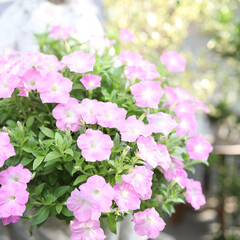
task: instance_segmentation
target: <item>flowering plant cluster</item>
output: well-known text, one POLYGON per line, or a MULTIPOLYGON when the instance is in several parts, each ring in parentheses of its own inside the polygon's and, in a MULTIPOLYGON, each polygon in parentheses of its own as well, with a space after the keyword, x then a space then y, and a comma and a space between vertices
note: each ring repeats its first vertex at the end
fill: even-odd
MULTIPOLYGON (((37 36, 41 52, 23 54, 8 50, 6 54, 0 55, 0 106, 1 114, 0 118, 3 129, 0 135, 0 217, 4 225, 21 219, 31 220, 31 224, 39 226, 45 222, 48 217, 55 216, 71 224, 72 240, 82 239, 97 240, 105 239, 103 218, 106 218, 106 224, 112 232, 116 234, 116 225, 127 213, 132 215, 137 235, 156 238, 165 226, 164 213, 171 215, 174 211, 174 204, 188 202, 197 210, 206 202, 199 182, 189 178, 188 171, 194 172, 194 164, 201 163, 207 164, 208 155, 212 150, 211 144, 202 136, 196 134, 195 110, 202 109, 208 113, 208 108, 181 88, 170 87, 169 71, 181 72, 185 69, 186 61, 177 52, 164 52, 158 67, 144 59, 140 54, 124 50, 120 51, 116 42, 107 40, 104 52, 96 53, 86 44, 80 43, 69 35, 71 29, 55 26, 48 32, 37 36)), ((132 41, 133 35, 124 29, 121 33, 124 41, 132 41)))

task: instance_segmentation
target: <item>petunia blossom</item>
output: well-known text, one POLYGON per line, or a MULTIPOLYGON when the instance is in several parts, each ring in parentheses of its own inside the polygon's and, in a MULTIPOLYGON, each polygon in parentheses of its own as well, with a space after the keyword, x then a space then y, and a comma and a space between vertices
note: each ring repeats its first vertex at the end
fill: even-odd
POLYGON ((121 212, 122 211, 135 210, 140 208, 141 201, 140 201, 139 197, 140 197, 138 193, 134 190, 134 187, 127 183, 123 182, 121 186, 117 183, 113 188, 115 192, 114 196, 114 200, 118 206, 121 212))
POLYGON ((156 208, 149 208, 145 210, 144 211, 135 213, 133 217, 133 220, 135 224, 134 229, 137 234, 141 236, 146 236, 149 238, 153 238, 153 239, 157 238, 161 230, 162 231, 164 229, 166 224, 165 223, 158 213, 155 209, 156 208))
POLYGON ((83 73, 91 71, 93 71, 93 67, 96 61, 94 55, 93 55, 89 53, 85 53, 81 51, 76 51, 72 53, 63 57, 61 61, 63 64, 68 66, 71 71, 79 73, 83 73))
POLYGON ((94 88, 101 87, 101 78, 102 77, 91 74, 87 74, 86 76, 80 79, 81 82, 87 90, 94 88))
POLYGON ((202 135, 197 135, 187 141, 186 147, 188 151, 189 155, 190 158, 200 160, 206 161, 208 159, 210 151, 211 152, 212 152, 213 148, 211 144, 207 141, 206 140, 202 135))
POLYGON ((86 124, 93 124, 97 123, 97 119, 96 117, 98 112, 99 106, 99 102, 97 100, 93 99, 90 99, 86 98, 84 99, 83 99, 80 105, 80 108, 81 116, 83 120, 86 124))
POLYGON ((19 221, 20 220, 20 216, 9 216, 11 217, 3 218, 1 219, 4 226, 5 226, 11 223, 15 223, 19 221))
POLYGON ((111 149, 113 146, 113 142, 108 134, 104 134, 99 130, 97 130, 87 129, 85 133, 86 134, 82 134, 78 137, 77 142, 78 147, 82 150, 82 155, 86 160, 91 162, 107 160, 110 158, 111 153, 111 149))
POLYGON ((64 40, 68 39, 74 30, 74 28, 70 26, 71 27, 66 27, 58 25, 56 25, 52 27, 50 32, 50 36, 55 39, 60 39, 64 40))
POLYGON ((147 107, 157 109, 158 107, 159 102, 164 92, 163 91, 160 85, 160 82, 156 81, 142 81, 131 86, 130 89, 136 101, 136 105, 140 107, 147 107))
POLYGON ((7 159, 15 155, 16 154, 14 148, 10 142, 10 139, 7 133, 1 132, 0 133, 0 167, 2 167, 7 159))
POLYGON ((170 164, 168 169, 165 171, 164 172, 164 176, 165 178, 168 182, 172 180, 175 175, 176 170, 182 170, 184 169, 184 165, 182 161, 179 159, 172 157, 171 158, 171 164, 170 164))
POLYGON ((130 42, 134 40, 134 36, 132 32, 127 29, 121 29, 119 34, 120 36, 120 40, 124 42, 130 42))
POLYGON ((96 208, 102 212, 109 212, 114 198, 114 191, 110 184, 106 183, 105 179, 103 177, 96 175, 95 175, 88 178, 87 182, 81 185, 80 188, 83 198, 84 198, 93 204, 96 208))
POLYGON ((168 51, 164 52, 160 58, 160 59, 164 64, 167 67, 168 71, 175 72, 183 72, 185 70, 186 64, 186 60, 180 55, 175 51, 168 51))
POLYGON ((17 87, 20 80, 17 76, 7 73, 2 73, 0 76, 0 98, 10 98, 12 94, 13 93, 15 88, 17 87))

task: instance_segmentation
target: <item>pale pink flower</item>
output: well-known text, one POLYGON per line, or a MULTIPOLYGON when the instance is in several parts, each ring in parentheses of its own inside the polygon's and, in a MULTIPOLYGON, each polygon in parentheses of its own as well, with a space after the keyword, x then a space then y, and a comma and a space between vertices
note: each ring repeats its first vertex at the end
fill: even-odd
POLYGON ((0 172, 0 184, 5 186, 9 186, 13 184, 17 186, 22 189, 26 189, 27 188, 27 184, 31 179, 32 173, 27 169, 25 167, 24 169, 22 164, 18 164, 18 165, 14 167, 12 166, 8 167, 7 169, 0 172))
POLYGON ((127 62, 127 66, 135 66, 139 64, 142 60, 143 59, 142 55, 141 55, 137 53, 126 50, 122 50, 119 55, 117 59, 123 63, 127 62))
POLYGON ((16 155, 14 148, 10 142, 10 139, 7 133, 4 132, 0 132, 0 167, 2 167, 7 159, 15 155, 16 155))
POLYGON ((121 29, 120 32, 120 40, 124 42, 130 42, 134 40, 134 34, 130 31, 127 29, 121 29))
POLYGON ((163 91, 160 85, 160 82, 156 81, 142 81, 131 86, 130 89, 136 101, 136 105, 140 107, 146 107, 153 108, 157 109, 158 107, 159 102, 164 92, 163 91))
POLYGON ((133 217, 133 220, 135 224, 134 229, 137 234, 141 236, 146 236, 149 238, 153 238, 153 239, 157 238, 161 230, 162 231, 164 229, 166 224, 165 223, 158 213, 155 209, 156 208, 149 208, 145 210, 144 211, 135 213, 133 217))
POLYGON ((80 79, 81 82, 87 90, 94 88, 101 87, 101 77, 99 76, 94 75, 90 74, 87 74, 86 76, 80 79))
POLYGON ((60 73, 51 71, 47 74, 44 80, 38 83, 38 89, 40 93, 40 97, 43 103, 65 103, 69 100, 71 89, 72 91, 72 81, 67 78, 63 77, 60 73))
POLYGON ((174 119, 172 119, 171 115, 161 112, 160 112, 156 114, 151 114, 147 115, 147 119, 151 127, 152 131, 152 132, 157 133, 162 133, 167 136, 170 132, 178 126, 178 125, 174 119))
POLYGON ((191 159, 195 159, 200 160, 207 161, 210 152, 212 152, 213 148, 211 144, 201 135, 196 135, 198 136, 195 136, 191 139, 188 140, 186 145, 187 151, 188 149, 189 156, 191 159))
POLYGON ((172 156, 171 161, 172 159, 170 166, 169 164, 169 168, 165 171, 164 172, 164 176, 165 178, 168 182, 172 180, 175 174, 176 170, 183 170, 184 166, 183 162, 180 159, 174 158, 172 156))
POLYGON ((144 76, 141 77, 141 80, 146 80, 150 81, 157 78, 160 78, 160 74, 157 70, 156 65, 153 64, 145 60, 141 60, 143 61, 139 62, 139 65, 144 72, 144 76))
POLYGON ((178 118, 178 116, 180 117, 186 115, 184 116, 189 115, 194 115, 195 113, 195 106, 189 102, 184 100, 180 102, 175 106, 174 111, 176 114, 178 118))
POLYGON ((101 212, 90 202, 86 199, 84 197, 82 193, 82 192, 77 189, 73 190, 75 191, 72 191, 71 195, 68 199, 66 203, 67 206, 69 210, 73 212, 74 215, 78 221, 83 222, 90 220, 98 220, 101 215, 101 212))
POLYGON ((97 123, 97 119, 96 116, 98 112, 99 106, 100 105, 98 101, 94 99, 90 99, 87 98, 83 99, 80 105, 81 106, 80 108, 81 114, 83 121, 87 124, 93 124, 97 123))
POLYGON ((58 25, 52 27, 50 32, 50 36, 55 39, 60 39, 64 40, 68 39, 73 32, 74 30, 74 28, 70 26, 71 27, 66 27, 58 25))
POLYGON ((62 131, 69 130, 69 129, 74 132, 78 131, 81 127, 79 120, 81 117, 80 112, 81 114, 81 106, 76 98, 69 98, 68 102, 64 104, 59 104, 54 108, 52 112, 53 116, 57 121, 56 124, 59 130, 60 129, 62 131))
POLYGON ((191 204, 194 209, 197 210, 203 205, 206 203, 205 197, 202 192, 202 190, 201 183, 198 181, 194 181, 193 179, 189 179, 187 182, 186 186, 186 190, 185 197, 187 202, 191 204))
POLYGON ((124 211, 133 210, 139 209, 140 207, 141 202, 139 198, 139 194, 137 194, 133 187, 129 184, 124 182, 123 181, 121 186, 117 183, 113 188, 115 192, 114 199, 114 200, 119 208, 120 211, 124 211))
POLYGON ((80 222, 77 220, 73 220, 75 221, 71 221, 70 228, 72 232, 71 239, 72 240, 104 240, 106 237, 101 227, 100 226, 100 222, 98 221, 94 221, 80 222))
MULTIPOLYGON (((176 133, 178 136, 182 136, 188 133, 189 136, 194 136, 196 134, 197 126, 197 122, 194 116, 195 115, 183 115, 181 116, 179 124, 178 124, 176 133)), ((179 115, 178 117, 180 117, 179 115)))
POLYGON ((143 166, 135 166, 135 169, 131 169, 129 174, 122 175, 122 177, 123 181, 133 186, 134 190, 139 194, 141 199, 144 200, 150 199, 152 194, 151 185, 152 187, 152 180, 153 172, 145 167, 143 166))
POLYGON ((108 134, 104 134, 99 130, 97 130, 87 129, 85 133, 86 134, 81 134, 78 138, 77 143, 78 147, 82 150, 82 155, 86 160, 87 161, 93 162, 98 161, 109 160, 111 153, 111 149, 113 146, 113 142, 108 134))
POLYGON ((160 59, 164 64, 167 68, 168 71, 175 72, 183 72, 185 70, 186 64, 186 60, 180 55, 175 51, 168 51, 164 52, 160 58, 160 59))
POLYGON ((19 186, 15 185, 10 185, 12 186, 8 186, 0 188, 0 218, 7 218, 11 216, 22 216, 26 208, 25 204, 27 203, 29 194, 25 189, 19 189, 19 186))
POLYGON ((102 126, 102 127, 106 127, 113 128, 118 126, 119 122, 124 121, 126 116, 127 112, 125 109, 121 108, 120 109, 116 103, 108 102, 99 102, 98 107, 96 118, 97 118, 98 124, 102 126))
POLYGON ((71 71, 79 73, 83 73, 91 71, 93 71, 93 67, 96 61, 94 55, 93 55, 89 53, 85 53, 81 51, 75 51, 73 53, 63 57, 61 61, 63 64, 68 66, 70 70, 71 71))
POLYGON ((120 132, 121 136, 123 141, 134 142, 135 142, 140 135, 143 135, 146 129, 144 124, 141 120, 137 120, 135 115, 129 117, 125 120, 120 122, 119 123, 117 127, 120 132))
POLYGON ((181 169, 182 170, 176 169, 174 172, 173 180, 175 180, 181 188, 185 188, 187 184, 188 178, 187 172, 185 170, 181 169))
POLYGON ((83 197, 90 202, 99 210, 102 212, 109 212, 111 207, 114 196, 114 191, 110 184, 107 184, 104 178, 100 176, 96 175, 89 177, 86 183, 81 185, 80 188, 83 197))
POLYGON ((4 226, 7 225, 11 223, 15 223, 19 221, 20 220, 20 216, 9 216, 11 217, 3 218, 1 219, 4 226))
POLYGON ((0 76, 0 98, 11 98, 11 96, 15 89, 17 87, 20 80, 17 76, 10 74, 6 73, 2 73, 0 76))
POLYGON ((158 159, 158 166, 162 168, 165 172, 168 169, 171 163, 171 159, 169 153, 167 149, 167 146, 159 143, 157 145, 158 150, 160 153, 160 157, 158 159))

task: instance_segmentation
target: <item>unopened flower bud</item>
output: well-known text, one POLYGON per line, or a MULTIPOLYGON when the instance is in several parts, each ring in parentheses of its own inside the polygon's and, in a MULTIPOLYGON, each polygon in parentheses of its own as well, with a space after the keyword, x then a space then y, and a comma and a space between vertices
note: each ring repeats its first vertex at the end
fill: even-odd
POLYGON ((3 130, 4 132, 8 132, 8 130, 4 125, 3 130))

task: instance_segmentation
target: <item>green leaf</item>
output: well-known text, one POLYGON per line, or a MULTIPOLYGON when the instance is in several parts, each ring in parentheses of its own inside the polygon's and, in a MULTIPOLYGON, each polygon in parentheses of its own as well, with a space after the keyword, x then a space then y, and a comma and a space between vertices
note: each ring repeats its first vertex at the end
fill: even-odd
POLYGON ((116 222, 115 217, 113 214, 109 214, 108 216, 107 214, 107 225, 109 229, 112 233, 116 234, 117 230, 117 226, 116 222))
POLYGON ((44 183, 43 183, 39 185, 35 188, 34 193, 36 196, 37 196, 42 193, 44 185, 46 184, 44 183))
POLYGON ((60 214, 62 210, 62 205, 61 204, 57 204, 56 206, 56 210, 58 214, 60 214))
POLYGON ((73 150, 71 149, 67 149, 63 152, 72 156, 74 156, 73 150))
POLYGON ((63 145, 63 139, 61 135, 57 132, 55 134, 55 139, 56 145, 61 146, 63 145))
POLYGON ((84 169, 84 171, 88 170, 89 169, 95 169, 95 166, 91 165, 86 165, 84 169))
POLYGON ((41 132, 46 136, 50 138, 54 138, 55 137, 54 132, 50 129, 46 127, 42 126, 43 127, 40 127, 41 132))
POLYGON ((78 176, 75 181, 74 180, 73 186, 78 185, 78 184, 86 181, 88 177, 87 175, 80 175, 82 176, 78 176))
POLYGON ((34 170, 43 162, 44 156, 40 156, 36 158, 33 163, 33 170, 34 170))
POLYGON ((34 121, 34 116, 30 116, 27 120, 26 123, 26 127, 29 128, 31 127, 34 121))
POLYGON ((45 162, 55 159, 62 157, 62 155, 60 153, 53 151, 49 153, 48 153, 45 158, 44 161, 45 162))
POLYGON ((45 202, 47 205, 51 204, 52 203, 57 199, 54 195, 50 194, 48 195, 47 196, 45 202))
POLYGON ((69 186, 61 186, 57 188, 54 192, 54 196, 57 198, 61 197, 61 196, 67 192, 69 188, 69 186))
POLYGON ((33 159, 25 157, 21 160, 21 164, 24 166, 26 166, 27 165, 33 161, 33 159))
POLYGON ((32 225, 37 225, 42 223, 48 218, 50 210, 50 207, 45 206, 43 207, 38 211, 38 215, 33 219, 32 225))
POLYGON ((68 217, 73 217, 73 212, 72 212, 66 208, 64 206, 62 210, 63 215, 64 215, 68 217))

